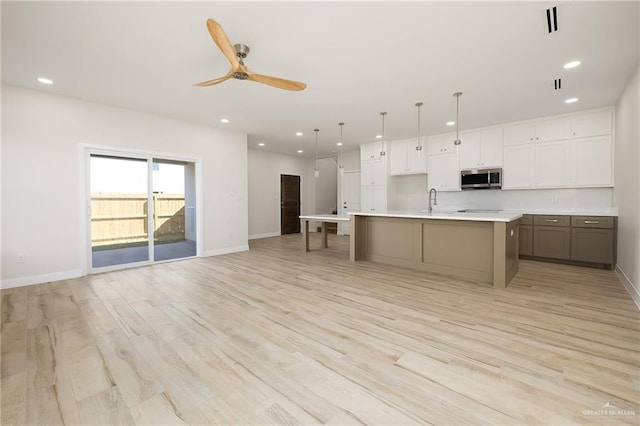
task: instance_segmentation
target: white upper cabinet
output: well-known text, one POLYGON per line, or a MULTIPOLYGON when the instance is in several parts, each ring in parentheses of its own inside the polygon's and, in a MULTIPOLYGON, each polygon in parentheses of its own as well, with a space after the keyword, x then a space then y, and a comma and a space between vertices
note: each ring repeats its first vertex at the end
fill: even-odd
POLYGON ((613 185, 613 143, 612 132, 613 114, 612 109, 579 113, 508 126, 504 127, 504 140, 503 189, 587 187, 609 186, 613 185))
POLYGON ((444 154, 451 153, 455 152, 455 147, 454 143, 455 137, 455 133, 448 133, 450 134, 437 135, 428 137, 427 142, 427 155, 438 154, 444 154))
POLYGON ((535 138, 536 142, 542 142, 568 139, 571 135, 571 120, 566 117, 561 117, 559 118, 554 118, 538 121, 535 125, 535 138))
POLYGON ((572 136, 578 138, 607 135, 612 134, 612 112, 608 110, 589 113, 574 117, 572 123, 573 125, 572 136))
POLYGON ((532 143, 535 141, 535 126, 531 123, 527 123, 523 124, 511 125, 503 127, 504 147, 511 146, 532 143))
POLYGON ((381 141, 379 142, 374 142, 360 145, 361 149, 361 162, 373 162, 380 161, 382 156, 384 156, 385 148, 385 143, 381 141))
POLYGON ((573 142, 565 140, 555 141, 537 143, 535 147, 536 175, 535 186, 542 187, 566 187, 572 185, 573 178, 572 174, 573 142))
POLYGON ((587 138, 582 138, 574 141, 575 163, 575 168, 573 178, 573 185, 579 187, 602 186, 611 186, 613 183, 613 158, 611 136, 606 135, 587 138))
POLYGON ((429 188, 434 188, 439 191, 460 191, 460 169, 458 161, 458 156, 454 153, 450 153, 446 154, 430 155, 427 158, 427 163, 428 177, 427 179, 429 188))
POLYGON ((389 143, 389 170, 391 175, 417 174, 426 173, 426 155, 425 153, 426 137, 421 137, 421 144, 422 148, 421 152, 416 150, 417 142, 416 138, 394 141, 389 143))
POLYGON ((499 128, 492 128, 482 129, 476 132, 472 132, 466 133, 460 136, 461 142, 459 153, 460 169, 471 169, 487 167, 501 167, 503 155, 503 129, 499 128))
POLYGON ((535 184, 535 157, 534 144, 518 144, 520 145, 505 146, 504 151, 503 180, 502 189, 526 189, 533 188, 535 184))

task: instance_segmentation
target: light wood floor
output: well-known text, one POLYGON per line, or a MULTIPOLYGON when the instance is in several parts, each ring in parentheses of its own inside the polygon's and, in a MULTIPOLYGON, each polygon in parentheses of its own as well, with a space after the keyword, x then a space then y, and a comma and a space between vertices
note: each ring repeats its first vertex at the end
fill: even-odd
MULTIPOLYGON (((300 234, 252 241, 250 252, 169 263, 2 291, 1 335, 2 424, 332 424, 640 424, 640 314, 613 271, 522 261, 519 274, 506 290, 367 262, 349 263, 347 238, 329 235, 330 248, 304 253, 300 234)), ((313 234, 312 247, 320 246, 319 235, 313 234)))

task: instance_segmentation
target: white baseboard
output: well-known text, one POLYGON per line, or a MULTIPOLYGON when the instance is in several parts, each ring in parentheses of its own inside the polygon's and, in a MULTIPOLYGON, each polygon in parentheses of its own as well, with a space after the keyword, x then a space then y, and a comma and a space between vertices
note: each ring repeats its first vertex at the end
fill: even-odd
POLYGON ((29 276, 9 279, 2 280, 1 285, 1 289, 6 289, 25 286, 69 279, 77 278, 82 276, 82 270, 80 269, 63 271, 46 274, 29 276))
POLYGON ((270 233, 266 233, 249 235, 248 239, 250 240, 257 239, 273 237, 279 236, 281 235, 280 232, 272 232, 270 233))
POLYGON ((617 275, 628 292, 632 298, 637 307, 640 309, 640 294, 637 288, 633 285, 631 281, 628 277, 620 267, 619 265, 616 265, 615 271, 617 275))
POLYGON ((235 253, 239 252, 248 251, 249 249, 248 243, 247 245, 232 247, 220 249, 204 251, 201 255, 201 257, 217 256, 220 255, 235 253))

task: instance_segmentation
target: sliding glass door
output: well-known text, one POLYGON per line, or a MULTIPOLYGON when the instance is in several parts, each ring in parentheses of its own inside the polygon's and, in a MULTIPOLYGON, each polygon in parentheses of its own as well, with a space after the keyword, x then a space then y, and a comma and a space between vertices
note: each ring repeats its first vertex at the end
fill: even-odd
POLYGON ((149 241, 148 160, 97 155, 90 155, 91 220, 91 235, 92 267, 94 268, 149 261, 149 241))
POLYGON ((196 256, 195 211, 195 178, 194 174, 195 168, 193 163, 188 163, 165 160, 154 159, 152 179, 153 183, 153 215, 154 229, 153 234, 154 260, 159 261, 196 256))
POLYGON ((90 211, 91 269, 114 268, 120 265, 139 264, 196 256, 196 214, 195 163, 148 157, 138 158, 91 153, 89 157, 89 182, 91 202, 90 211))

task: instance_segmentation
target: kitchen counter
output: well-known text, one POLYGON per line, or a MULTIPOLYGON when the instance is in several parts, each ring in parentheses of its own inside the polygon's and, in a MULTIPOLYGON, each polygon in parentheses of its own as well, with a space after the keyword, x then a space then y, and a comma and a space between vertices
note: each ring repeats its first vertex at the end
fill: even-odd
POLYGON ((404 218, 427 219, 453 220, 470 221, 497 222, 511 222, 520 218, 522 214, 514 212, 491 212, 487 213, 471 212, 445 211, 435 211, 431 213, 421 211, 417 212, 396 211, 376 212, 368 212, 354 211, 347 214, 352 215, 379 217, 389 217, 404 218))
POLYGON ((497 288, 504 288, 518 271, 518 220, 522 215, 518 213, 489 213, 462 212, 438 213, 391 211, 384 212, 348 212, 351 217, 350 257, 352 261, 366 260, 421 270, 492 285, 497 288))
MULTIPOLYGON (((618 209, 613 207, 609 208, 593 209, 566 209, 544 208, 533 208, 513 209, 493 210, 497 213, 504 214, 539 215, 555 215, 578 216, 607 216, 618 217, 618 209)), ((463 208, 458 209, 453 207, 434 208, 434 214, 452 214, 460 212, 463 208)))

